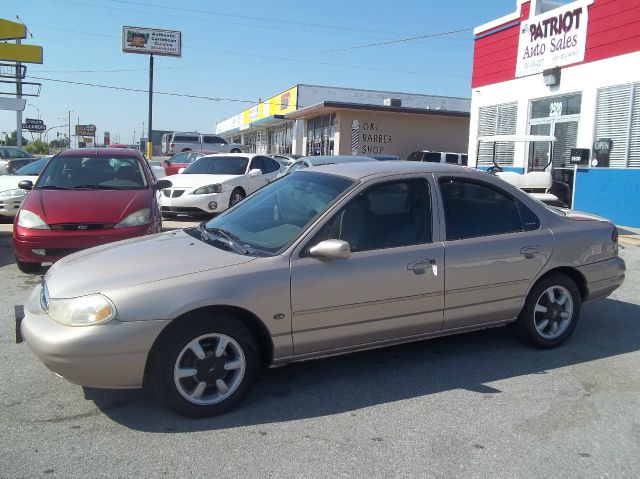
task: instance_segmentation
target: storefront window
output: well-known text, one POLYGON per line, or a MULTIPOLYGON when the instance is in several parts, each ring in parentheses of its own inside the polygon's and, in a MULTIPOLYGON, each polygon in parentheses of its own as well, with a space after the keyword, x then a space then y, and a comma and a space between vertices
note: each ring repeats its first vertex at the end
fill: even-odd
POLYGON ((306 152, 307 156, 332 155, 335 153, 334 148, 335 126, 336 117, 334 113, 307 120, 307 147, 306 152))
POLYGON ((531 102, 531 117, 532 119, 563 116, 580 114, 581 108, 581 94, 575 94, 566 96, 547 98, 531 102))
MULTIPOLYGON (((516 133, 517 102, 512 102, 503 104, 480 107, 479 113, 478 136, 511 135, 516 133)), ((496 163, 500 166, 513 166, 514 162, 514 142, 495 142, 495 151, 496 163)), ((491 166, 493 163, 493 158, 494 144, 489 142, 481 142, 479 148, 477 162, 478 166, 491 166)))
MULTIPOLYGON (((598 157, 598 164, 591 165, 598 167, 615 167, 620 168, 629 167, 640 168, 640 83, 634 83, 598 89, 596 113, 596 125, 594 141, 607 139, 611 140, 612 147, 606 158, 598 157)), ((592 158, 596 160, 596 153, 592 151, 592 158)))

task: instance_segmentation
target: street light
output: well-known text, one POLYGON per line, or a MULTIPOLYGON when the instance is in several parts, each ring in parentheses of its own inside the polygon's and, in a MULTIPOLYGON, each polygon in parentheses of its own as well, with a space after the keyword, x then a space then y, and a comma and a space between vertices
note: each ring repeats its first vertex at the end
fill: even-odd
POLYGON ((29 103, 25 106, 34 108, 37 112, 38 116, 38 119, 42 119, 41 118, 40 110, 34 105, 30 103, 29 103))
POLYGON ((47 142, 47 136, 49 131, 53 129, 62 128, 66 128, 67 126, 66 122, 65 124, 51 127, 47 129, 44 135, 44 140, 46 144, 47 142))

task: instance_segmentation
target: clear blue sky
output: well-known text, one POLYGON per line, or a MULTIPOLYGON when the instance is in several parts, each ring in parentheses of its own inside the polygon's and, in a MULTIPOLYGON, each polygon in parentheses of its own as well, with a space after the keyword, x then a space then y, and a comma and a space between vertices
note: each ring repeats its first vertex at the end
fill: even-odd
MULTIPOLYGON (((17 14, 26 23, 33 37, 22 42, 44 46, 44 65, 28 65, 27 75, 56 79, 142 89, 148 86, 148 56, 121 53, 121 25, 181 30, 183 34, 183 54, 181 58, 156 57, 154 90, 250 101, 267 98, 298 83, 469 97, 473 50, 472 31, 440 37, 364 48, 351 47, 473 27, 515 11, 516 0, 437 0, 324 0, 320 2, 246 0, 242 2, 143 0, 2 0, 2 18, 14 21, 17 14)), ((126 143, 139 136, 143 122, 147 121, 147 94, 30 79, 43 82, 41 97, 28 99, 27 116, 37 117, 37 108, 48 127, 66 123, 67 110, 73 110, 72 122, 97 124, 99 139, 105 130, 126 143)), ((154 95, 154 129, 212 131, 216 122, 242 110, 252 104, 230 101, 219 102, 154 95)), ((15 130, 15 113, 0 110, 0 131, 15 130)))

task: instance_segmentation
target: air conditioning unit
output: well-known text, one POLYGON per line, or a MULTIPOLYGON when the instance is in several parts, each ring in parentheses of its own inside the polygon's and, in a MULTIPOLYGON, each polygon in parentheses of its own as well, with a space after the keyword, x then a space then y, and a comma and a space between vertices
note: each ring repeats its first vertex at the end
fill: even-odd
POLYGON ((402 105, 402 100, 398 98, 386 98, 388 99, 384 99, 384 104, 385 106, 396 107, 401 107, 402 105))

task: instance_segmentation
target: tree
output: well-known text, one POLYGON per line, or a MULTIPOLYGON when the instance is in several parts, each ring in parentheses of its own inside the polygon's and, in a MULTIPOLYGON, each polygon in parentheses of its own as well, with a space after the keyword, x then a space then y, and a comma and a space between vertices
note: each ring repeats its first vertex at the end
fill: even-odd
MULTIPOLYGON (((6 139, 6 146, 16 146, 17 144, 17 135, 15 129, 6 139)), ((27 145, 29 143, 27 139, 23 137, 22 142, 23 146, 27 145)))
POLYGON ((68 137, 64 136, 55 139, 50 142, 49 143, 49 147, 53 149, 61 149, 68 148, 69 146, 69 142, 68 137))
POLYGON ((40 140, 36 140, 26 145, 24 149, 28 152, 32 154, 48 154, 49 150, 47 143, 40 140))

